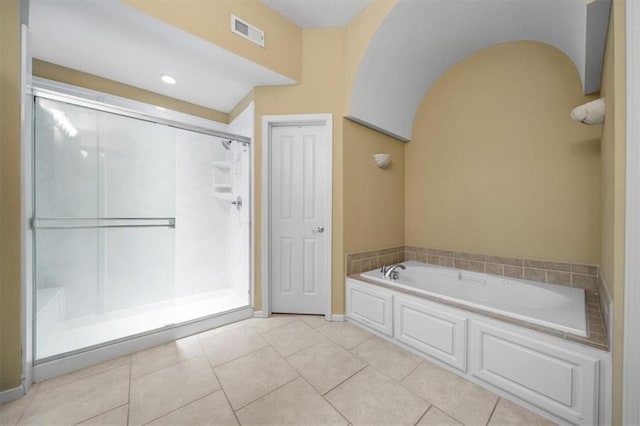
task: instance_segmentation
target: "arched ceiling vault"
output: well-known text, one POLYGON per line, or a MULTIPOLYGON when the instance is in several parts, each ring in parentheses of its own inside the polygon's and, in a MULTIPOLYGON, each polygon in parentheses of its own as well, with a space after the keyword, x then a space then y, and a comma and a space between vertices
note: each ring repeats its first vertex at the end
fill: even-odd
POLYGON ((574 63, 580 76, 585 94, 598 92, 600 85, 610 6, 610 0, 399 0, 375 33, 359 67, 352 89, 348 118, 404 141, 410 141, 415 114, 423 98, 435 81, 452 66, 473 53, 496 44, 513 41, 536 41, 552 45, 567 55, 574 63))

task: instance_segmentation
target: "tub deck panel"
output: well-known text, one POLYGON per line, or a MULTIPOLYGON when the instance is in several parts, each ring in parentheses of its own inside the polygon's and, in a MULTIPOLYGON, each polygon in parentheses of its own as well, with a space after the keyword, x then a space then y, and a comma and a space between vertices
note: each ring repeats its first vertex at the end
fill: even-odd
POLYGON ((465 372, 467 368, 466 362, 467 322, 466 318, 438 309, 436 304, 424 305, 429 302, 419 300, 417 301, 405 296, 396 296, 394 302, 394 310, 395 314, 394 325, 396 339, 405 344, 465 372))
POLYGON ((369 286, 352 283, 347 289, 347 309, 350 318, 360 322, 379 332, 391 337, 393 336, 392 311, 393 307, 392 296, 387 292, 377 290, 369 286))
POLYGON ((471 375, 521 398, 543 409, 556 414, 573 423, 588 425, 597 424, 598 414, 598 392, 599 360, 581 353, 560 348, 522 336, 479 322, 474 322, 471 327, 470 336, 470 371, 471 375))

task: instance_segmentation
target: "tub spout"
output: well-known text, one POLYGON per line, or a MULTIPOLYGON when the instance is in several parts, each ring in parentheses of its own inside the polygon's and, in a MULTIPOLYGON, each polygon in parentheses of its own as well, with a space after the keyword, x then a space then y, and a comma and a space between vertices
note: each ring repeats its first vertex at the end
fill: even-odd
POLYGON ((396 270, 399 269, 405 270, 406 266, 402 264, 398 263, 399 264, 392 265, 385 269, 384 276, 386 279, 397 280, 399 276, 399 272, 396 270))

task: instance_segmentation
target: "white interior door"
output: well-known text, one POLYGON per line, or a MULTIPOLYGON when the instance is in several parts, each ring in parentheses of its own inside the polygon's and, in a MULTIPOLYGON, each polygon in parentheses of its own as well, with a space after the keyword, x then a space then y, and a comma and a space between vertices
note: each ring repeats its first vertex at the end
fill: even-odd
POLYGON ((281 313, 325 314, 327 308, 327 298, 330 281, 329 230, 326 229, 330 215, 328 198, 332 178, 329 168, 326 131, 323 125, 296 126, 276 126, 271 128, 270 170, 271 194, 270 206, 271 246, 270 267, 271 311, 281 313))

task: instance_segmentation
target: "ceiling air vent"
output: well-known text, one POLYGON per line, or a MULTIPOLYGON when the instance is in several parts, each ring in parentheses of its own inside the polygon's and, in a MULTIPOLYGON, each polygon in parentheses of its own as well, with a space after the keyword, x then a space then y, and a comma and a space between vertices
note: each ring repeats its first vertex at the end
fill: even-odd
POLYGON ((231 15, 231 31, 255 43, 264 48, 265 44, 264 32, 263 31, 233 15, 231 15))

